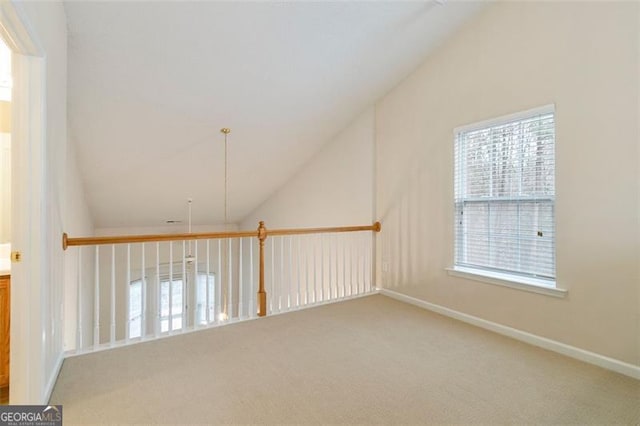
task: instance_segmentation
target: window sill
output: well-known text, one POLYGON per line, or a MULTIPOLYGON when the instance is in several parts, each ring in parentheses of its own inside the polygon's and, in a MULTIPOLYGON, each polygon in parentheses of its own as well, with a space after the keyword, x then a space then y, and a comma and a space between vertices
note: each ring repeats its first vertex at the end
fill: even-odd
POLYGON ((450 268, 446 268, 448 275, 458 277, 464 278, 487 283, 550 296, 562 298, 568 294, 567 290, 554 287, 544 280, 525 277, 521 277, 503 273, 486 271, 471 268, 459 267, 454 267, 450 268))

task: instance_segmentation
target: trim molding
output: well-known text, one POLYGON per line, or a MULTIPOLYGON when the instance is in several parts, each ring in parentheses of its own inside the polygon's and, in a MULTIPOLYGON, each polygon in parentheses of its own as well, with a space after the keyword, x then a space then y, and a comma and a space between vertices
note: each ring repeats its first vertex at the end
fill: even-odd
POLYGON ((633 365, 619 360, 572 346, 553 340, 467 314, 439 305, 428 302, 387 289, 381 289, 380 294, 463 322, 548 350, 594 365, 631 377, 640 380, 640 366, 633 365))
POLYGON ((546 286, 537 283, 533 280, 526 281, 526 277, 519 281, 510 277, 508 278, 502 278, 500 274, 482 271, 477 271, 470 268, 457 268, 446 268, 448 275, 491 284, 539 294, 561 298, 567 297, 568 291, 565 289, 546 286))
POLYGON ((53 389, 55 385, 65 358, 64 352, 59 352, 54 368, 44 390, 44 396, 42 404, 47 404, 50 400, 53 389))
POLYGON ((12 140, 17 148, 12 151, 12 163, 16 171, 12 194, 12 217, 17 218, 12 225, 12 246, 23 253, 24 262, 12 266, 12 280, 15 284, 11 294, 11 308, 10 400, 13 405, 30 403, 42 399, 47 391, 45 384, 48 378, 45 361, 47 354, 42 338, 42 332, 46 322, 39 309, 29 309, 33 302, 44 304, 42 289, 45 283, 44 271, 47 249, 43 228, 46 215, 40 208, 46 204, 45 178, 46 104, 46 65, 42 46, 23 8, 23 2, 16 0, 0 1, 0 35, 7 43, 12 52, 13 95, 12 104, 12 140))

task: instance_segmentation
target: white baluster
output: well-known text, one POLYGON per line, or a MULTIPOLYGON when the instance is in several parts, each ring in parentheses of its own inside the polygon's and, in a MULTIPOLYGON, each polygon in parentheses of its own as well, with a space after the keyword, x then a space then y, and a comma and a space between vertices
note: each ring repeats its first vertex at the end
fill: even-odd
POLYGON ((293 289, 293 249, 292 251, 293 243, 293 236, 290 236, 288 240, 289 243, 288 246, 289 272, 288 277, 288 306, 290 310, 294 302, 293 301, 291 296, 293 289))
POLYGON ((116 290, 115 285, 116 281, 115 254, 115 245, 111 245, 111 278, 110 317, 110 345, 114 345, 115 341, 116 327, 115 311, 116 312, 115 306, 116 300, 116 290))
POLYGON ((325 275, 324 271, 325 263, 324 234, 319 234, 318 238, 320 239, 320 298, 323 303, 325 300, 325 281, 324 279, 325 275))
POLYGON ((140 333, 140 338, 143 339, 146 334, 146 279, 145 244, 141 242, 141 310, 140 333))
POLYGON ((340 263, 340 252, 341 246, 340 241, 341 237, 338 233, 334 236, 335 254, 335 298, 338 299, 341 297, 341 287, 342 289, 341 281, 341 277, 340 270, 341 272, 340 263))
POLYGON ((206 239, 206 278, 205 301, 205 312, 206 324, 209 325, 211 320, 210 319, 210 259, 210 240, 206 239))
POLYGON ((216 284, 216 303, 215 305, 216 309, 215 316, 215 321, 218 322, 221 320, 222 314, 222 299, 221 295, 223 282, 222 265, 222 250, 221 241, 222 240, 218 239, 218 272, 216 284))
POLYGON ((270 249, 271 257, 271 287, 270 291, 271 295, 268 299, 269 301, 269 313, 272 313, 274 310, 273 305, 274 307, 274 298, 276 301, 276 308, 277 306, 277 301, 280 295, 276 293, 275 286, 275 238, 271 238, 271 251, 270 249))
POLYGON ((355 265, 354 263, 355 285, 355 293, 360 295, 360 267, 359 250, 359 246, 357 238, 357 234, 352 235, 353 245, 354 259, 355 265))
POLYGON ((284 270, 284 242, 285 238, 283 235, 280 239, 280 270, 279 287, 280 291, 279 304, 279 310, 287 310, 288 306, 288 292, 284 295, 284 283, 285 279, 284 270))
POLYGON ((361 271, 362 293, 366 293, 366 286, 365 277, 366 273, 365 252, 365 246, 363 238, 364 234, 360 233, 359 237, 360 245, 359 243, 360 251, 359 249, 360 255, 359 253, 360 260, 361 266, 362 264, 361 271))
POLYGON ((99 246, 95 246, 95 276, 94 299, 94 340, 93 344, 95 349, 99 345, 100 339, 100 299, 99 276, 99 246))
MULTIPOLYGON (((198 315, 199 311, 198 306, 198 292, 199 281, 198 268, 198 240, 194 240, 194 248, 193 271, 194 271, 193 275, 194 279, 193 288, 193 296, 191 297, 193 305, 193 322, 194 328, 200 327, 198 315)), ((200 304, 200 310, 202 310, 202 304, 200 304)))
POLYGON ((227 312, 228 318, 230 321, 233 317, 233 309, 232 298, 233 294, 232 271, 232 246, 233 240, 229 238, 227 241, 227 260, 228 274, 227 272, 228 278, 228 303, 227 312))
POLYGON ((354 264, 353 269, 354 267, 355 282, 354 280, 355 286, 355 294, 360 294, 360 248, 358 244, 358 235, 354 233, 351 237, 353 241, 353 258, 354 264))
POLYGON ((351 237, 349 243, 349 253, 350 257, 349 262, 349 272, 351 283, 351 296, 358 294, 358 266, 356 261, 356 257, 354 254, 356 249, 356 245, 353 241, 353 237, 351 237))
POLYGON ((340 235, 341 242, 340 247, 342 247, 342 297, 347 297, 347 239, 346 234, 340 235))
POLYGON ((364 269, 362 252, 363 250, 361 235, 355 233, 355 237, 357 242, 357 246, 358 270, 358 284, 359 294, 364 293, 364 286, 363 275, 364 269))
POLYGON ((169 302, 168 326, 167 328, 169 334, 173 331, 173 261, 174 263, 173 256, 173 241, 170 241, 169 244, 169 286, 168 284, 169 302))
POLYGON ((328 239, 329 247, 329 271, 328 269, 329 277, 328 289, 329 293, 329 299, 332 300, 336 299, 337 297, 334 292, 334 282, 333 278, 334 278, 333 274, 334 268, 333 269, 334 247, 334 235, 330 234, 328 239))
POLYGON ((312 262, 313 260, 312 270, 313 302, 314 303, 318 302, 317 275, 317 250, 316 246, 317 240, 316 236, 312 234, 310 238, 312 246, 312 262))
POLYGON ((256 297, 257 289, 254 280, 254 273, 253 250, 254 241, 252 237, 250 240, 249 249, 250 277, 249 281, 250 283, 249 306, 249 317, 253 318, 257 315, 257 310, 256 306, 254 302, 256 297))
POLYGON ((125 341, 128 343, 130 336, 130 289, 131 275, 130 252, 130 244, 127 244, 126 257, 126 271, 125 294, 126 295, 125 306, 126 324, 125 331, 125 341))
POLYGON ((373 233, 368 234, 367 242, 368 242, 366 251, 368 260, 367 264, 368 278, 368 290, 369 292, 373 291, 374 283, 373 284, 374 267, 373 256, 374 238, 375 238, 373 233))
POLYGON ((188 280, 186 272, 186 241, 183 240, 182 243, 182 318, 181 331, 184 331, 187 326, 187 322, 188 316, 187 317, 188 301, 188 280))
POLYGON ((161 307, 162 293, 161 288, 160 265, 160 242, 156 242, 156 305, 155 328, 155 334, 157 338, 161 332, 161 307))
POLYGON ((351 267, 353 277, 352 281, 353 291, 353 295, 357 295, 359 293, 358 288, 358 274, 357 251, 357 244, 355 240, 353 235, 351 235, 351 240, 350 244, 351 250, 351 258, 352 262, 351 267))
POLYGON ((301 296, 302 267, 301 252, 301 238, 298 236, 296 236, 297 246, 296 258, 297 272, 297 296, 296 303, 297 307, 300 307, 302 299, 301 296))
POLYGON ((238 307, 238 318, 241 319, 243 314, 243 309, 244 305, 243 300, 243 238, 239 238, 239 257, 238 262, 239 266, 238 271, 238 284, 239 282, 238 291, 239 295, 238 300, 239 300, 238 307))
POLYGON ((83 344, 83 317, 82 290, 82 248, 81 245, 78 249, 78 263, 77 302, 77 321, 76 350, 81 352, 83 344))
POLYGON ((305 305, 310 304, 311 302, 311 281, 309 278, 309 272, 311 269, 309 265, 308 257, 309 253, 309 236, 303 236, 299 237, 304 240, 304 252, 303 256, 305 284, 305 305))

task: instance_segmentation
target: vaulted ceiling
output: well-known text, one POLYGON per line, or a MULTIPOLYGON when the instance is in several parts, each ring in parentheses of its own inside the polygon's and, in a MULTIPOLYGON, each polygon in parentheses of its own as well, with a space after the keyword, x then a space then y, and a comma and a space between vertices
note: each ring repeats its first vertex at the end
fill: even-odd
POLYGON ((219 130, 223 127, 233 128, 229 140, 229 222, 241 220, 300 169, 332 136, 419 65, 440 42, 483 6, 478 2, 183 2, 70 2, 65 3, 69 29, 68 60, 68 101, 69 135, 75 143, 89 206, 97 227, 164 225, 166 219, 185 219, 187 198, 193 198, 194 224, 220 223, 224 220, 223 203, 224 175, 224 139, 219 130))

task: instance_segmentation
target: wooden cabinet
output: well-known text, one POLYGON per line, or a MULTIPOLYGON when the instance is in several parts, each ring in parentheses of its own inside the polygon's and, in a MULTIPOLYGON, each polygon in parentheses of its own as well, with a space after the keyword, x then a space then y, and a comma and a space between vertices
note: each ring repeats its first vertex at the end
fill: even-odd
POLYGON ((11 299, 10 294, 10 275, 0 276, 0 387, 5 387, 9 385, 9 366, 10 344, 10 303, 11 299))

